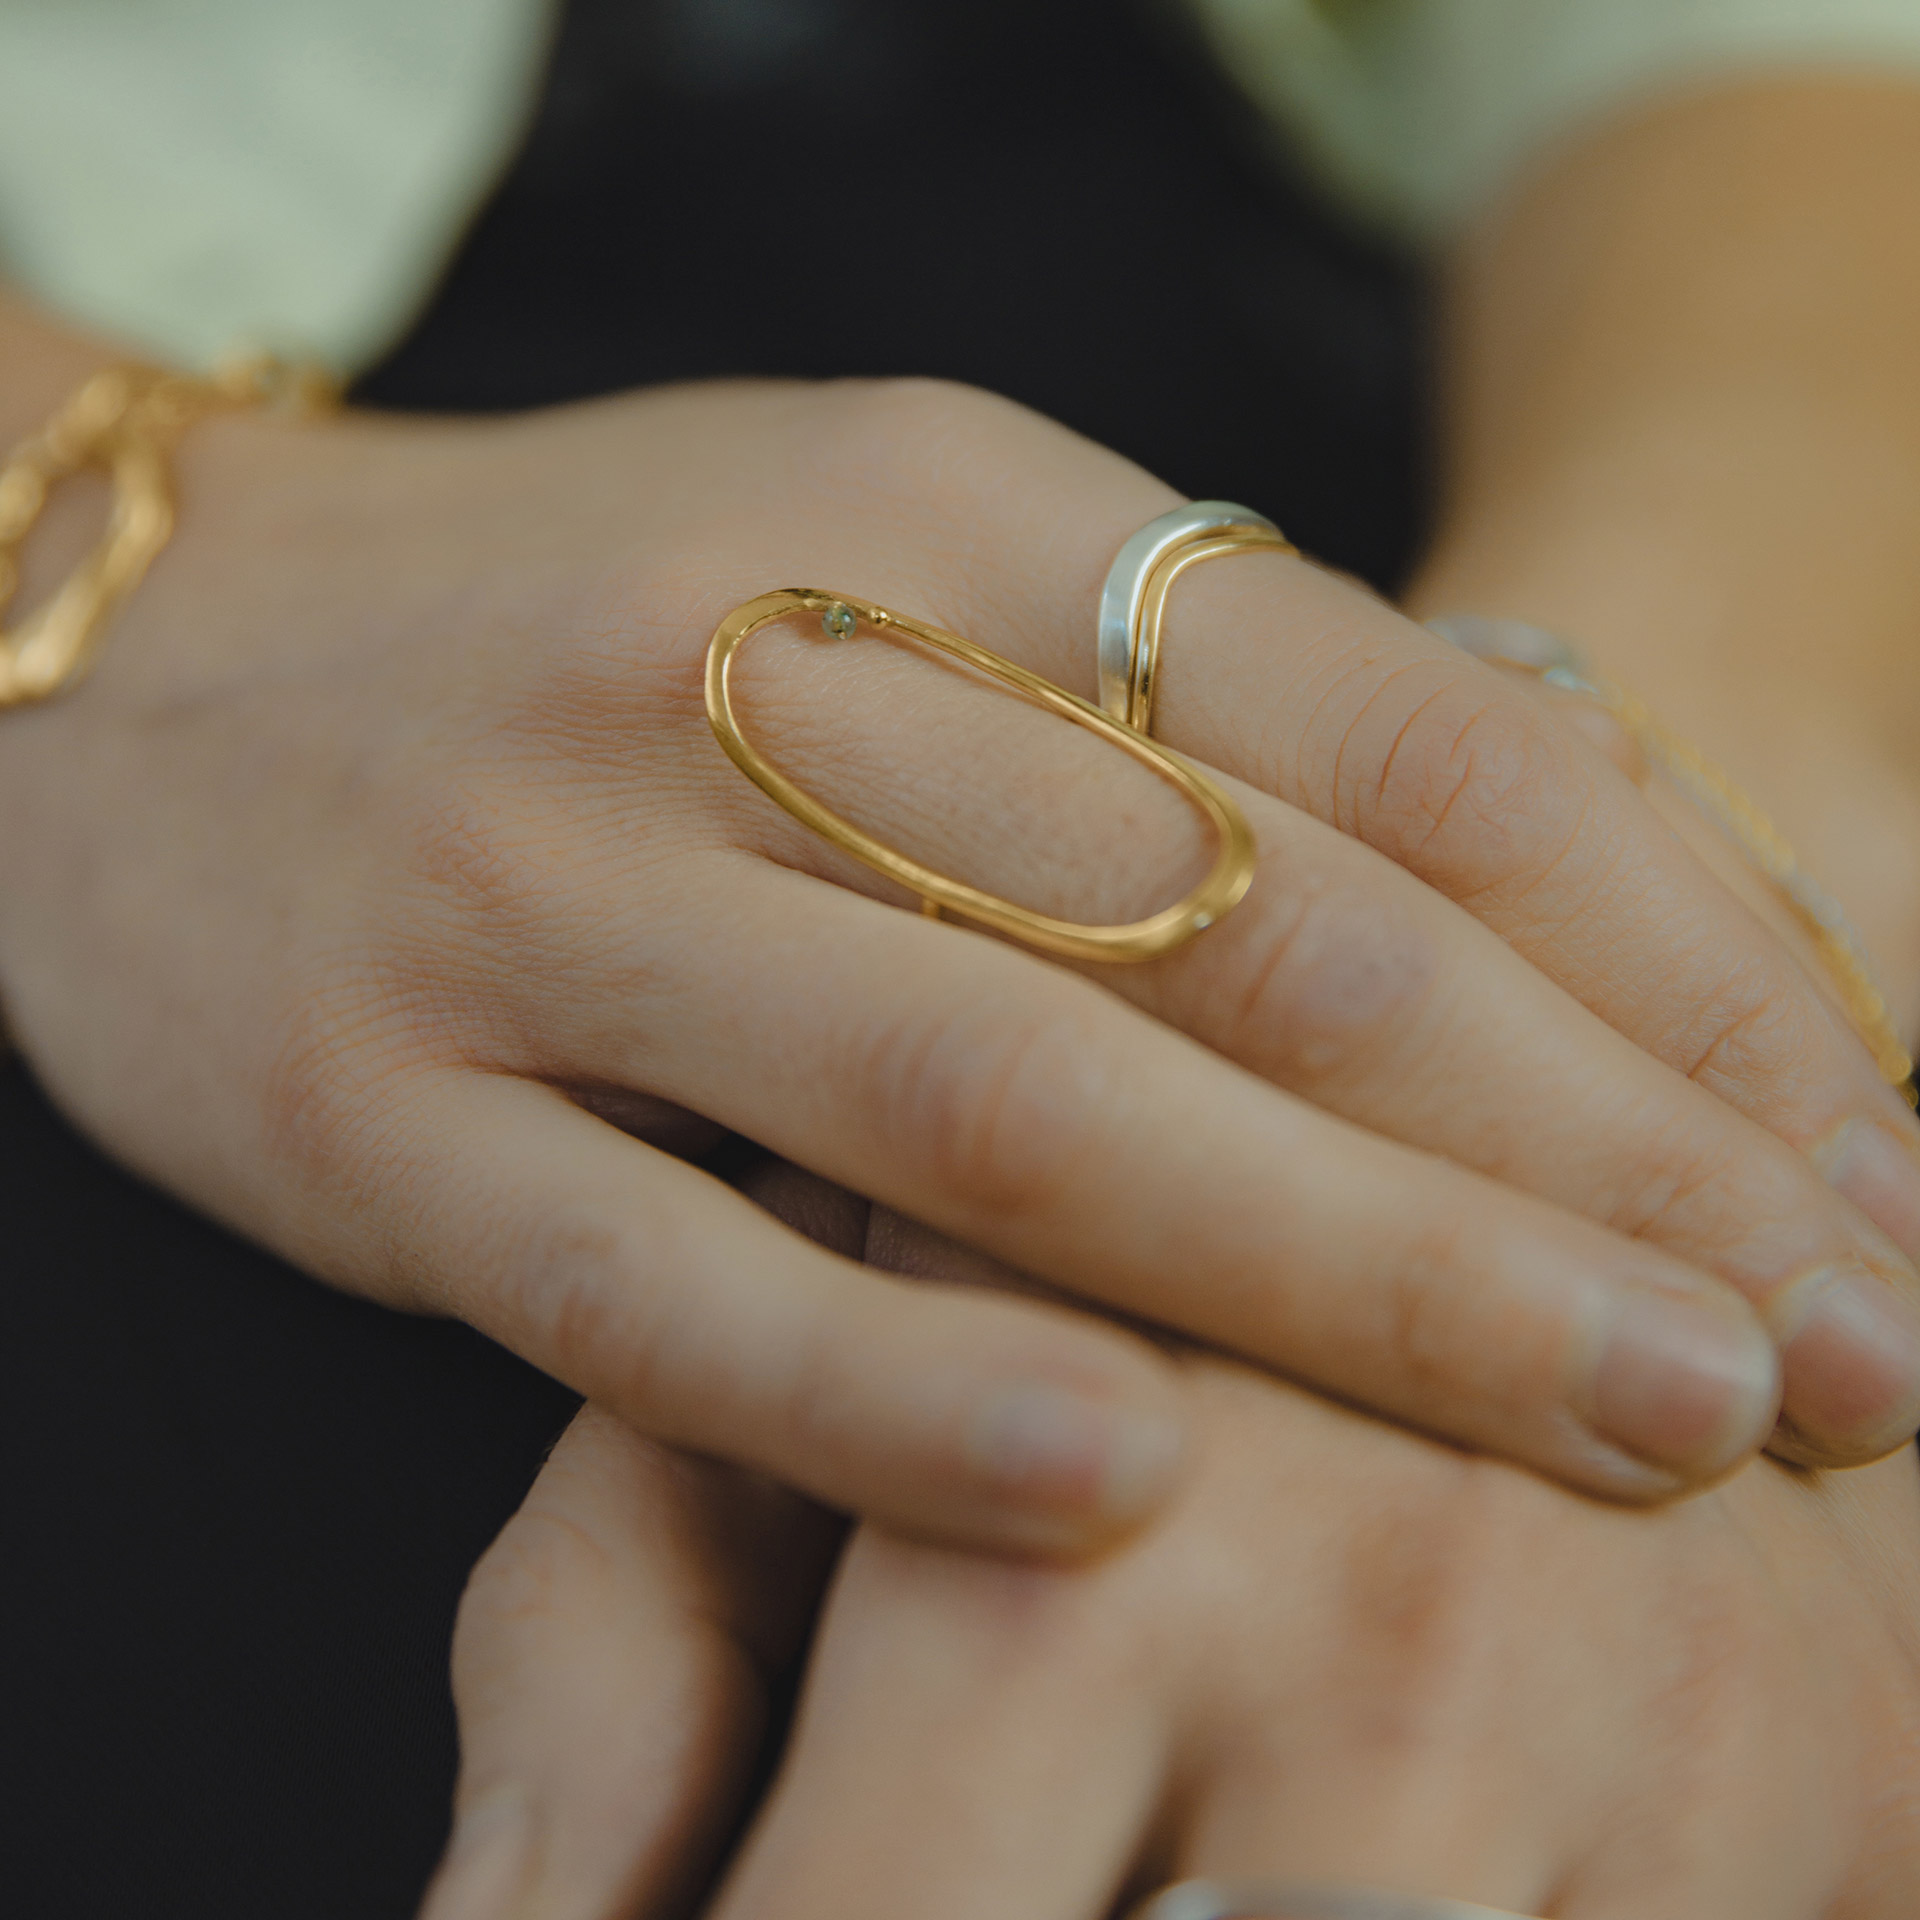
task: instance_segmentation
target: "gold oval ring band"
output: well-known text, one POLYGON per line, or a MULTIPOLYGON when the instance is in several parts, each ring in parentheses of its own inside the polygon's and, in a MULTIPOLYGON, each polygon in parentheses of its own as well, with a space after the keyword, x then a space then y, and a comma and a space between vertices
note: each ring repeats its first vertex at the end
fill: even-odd
POLYGON ((1131 1920, 1527 1920, 1526 1916, 1471 1903, 1356 1888, 1294 1883, 1221 1883, 1191 1879, 1165 1888, 1135 1909, 1131 1920))
POLYGON ((819 589, 789 588, 760 595, 729 613, 713 634, 706 657, 705 693, 708 718, 719 744, 743 773, 799 822, 827 842, 921 897, 924 911, 936 919, 944 911, 1063 958, 1101 962, 1142 962, 1181 947, 1233 909, 1251 885, 1256 853, 1252 833, 1238 806, 1218 783, 1125 724, 1052 683, 964 638, 879 605, 819 589), (758 629, 801 613, 818 614, 820 630, 831 642, 848 640, 863 626, 872 632, 902 635, 963 663, 1118 748, 1171 784, 1199 809, 1214 833, 1218 851, 1209 872, 1184 898, 1145 919, 1118 925, 1088 925, 1039 913, 940 873, 889 846, 835 813, 775 768, 745 736, 734 708, 731 675, 739 649, 758 629))
POLYGON ((1174 581, 1191 566, 1212 558, 1249 551, 1298 553, 1272 522, 1250 509, 1227 501, 1196 501, 1157 517, 1123 543, 1103 584, 1098 620, 1097 659, 1101 705, 1108 716, 1144 734, 1150 732, 1166 599, 1174 581))

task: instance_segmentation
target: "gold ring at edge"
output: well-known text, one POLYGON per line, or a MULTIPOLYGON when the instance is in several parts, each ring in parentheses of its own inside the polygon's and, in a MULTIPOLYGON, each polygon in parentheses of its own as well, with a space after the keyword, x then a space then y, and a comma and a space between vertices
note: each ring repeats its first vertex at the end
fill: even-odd
POLYGON ((1166 601, 1171 585, 1190 567, 1206 560, 1243 552, 1299 553, 1293 543, 1275 530, 1249 526, 1225 527, 1175 547, 1161 558, 1148 579, 1141 598, 1139 625, 1134 639, 1128 689, 1127 723, 1140 733, 1149 734, 1166 601))
POLYGON ((1142 962, 1173 951, 1232 911, 1251 885, 1255 858, 1253 834, 1237 805, 1217 783, 1141 734, 1067 691, 958 635, 851 596, 814 589, 789 588, 763 594, 734 609, 715 629, 706 657, 705 690, 708 718, 719 744, 742 772, 807 829, 920 897, 928 913, 948 912, 1060 957, 1101 962, 1142 962), (1178 789, 1205 815, 1219 843, 1208 874, 1183 899, 1143 920, 1112 926, 1088 925, 1037 913, 928 868, 841 818, 781 773, 745 738, 732 704, 731 667, 740 648, 759 628, 802 611, 841 617, 839 609, 877 632, 897 632, 959 660, 1128 753, 1178 789))

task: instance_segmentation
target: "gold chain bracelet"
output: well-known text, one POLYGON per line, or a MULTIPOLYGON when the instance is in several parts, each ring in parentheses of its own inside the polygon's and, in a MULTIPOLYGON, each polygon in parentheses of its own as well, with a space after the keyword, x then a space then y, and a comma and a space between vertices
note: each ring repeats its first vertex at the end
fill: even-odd
POLYGON ((334 404, 334 388, 318 371, 263 357, 236 362, 207 378, 132 364, 90 377, 41 430, 16 446, 0 469, 0 617, 4 617, 20 584, 19 552, 58 485, 89 469, 104 472, 114 494, 107 530, 89 555, 46 602, 12 629, 0 627, 0 710, 43 701, 71 687, 84 675, 114 614, 137 587, 172 535, 174 520, 171 456, 182 434, 196 421, 213 413, 261 406, 316 413, 334 404))
POLYGON ((1920 1105, 1914 1081, 1915 1061, 1894 1027, 1862 936, 1831 894, 1814 880, 1765 811, 1707 755, 1659 721, 1639 697, 1602 680, 1588 683, 1592 696, 1616 717, 1648 762, 1657 768, 1738 847, 1795 916, 1813 944, 1848 1017, 1873 1054, 1883 1079, 1902 1091, 1910 1104, 1920 1105))
POLYGON ((1643 699, 1594 674, 1579 651, 1560 636, 1525 622, 1467 614, 1449 614, 1427 621, 1429 628, 1476 657, 1538 676, 1545 682, 1593 701, 1614 716, 1645 759, 1726 835, 1774 890, 1808 935, 1847 1016, 1872 1053, 1882 1078, 1918 1106, 1914 1060, 1895 1028, 1864 941, 1837 900, 1813 879, 1765 811, 1715 762, 1656 718, 1643 699))

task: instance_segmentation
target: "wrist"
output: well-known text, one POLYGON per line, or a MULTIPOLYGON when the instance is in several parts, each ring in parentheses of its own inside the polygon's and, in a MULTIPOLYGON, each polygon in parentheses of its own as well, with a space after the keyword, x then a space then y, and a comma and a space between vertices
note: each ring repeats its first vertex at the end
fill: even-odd
POLYGON ((40 428, 89 377, 105 368, 136 358, 131 352, 67 326, 0 288, 0 454, 40 428))
POLYGON ((1920 730, 1920 674, 1913 670, 1912 638, 1920 628, 1920 436, 1824 402, 1816 391, 1700 393, 1677 405, 1658 395, 1620 410, 1604 428, 1553 446, 1521 449, 1457 489, 1442 529, 1407 596, 1421 617, 1451 607, 1512 615, 1562 630, 1594 649, 1620 679, 1688 710, 1671 715, 1677 725, 1705 724, 1729 705, 1802 709, 1801 689, 1817 686, 1822 709, 1882 735, 1901 753, 1920 730))
MULTIPOLYGON (((1703 392, 1682 404, 1624 407, 1602 432, 1484 469, 1458 490, 1445 526, 1407 596, 1416 618, 1451 610, 1510 616, 1556 630, 1586 651, 1598 673, 1644 698, 1659 718, 1720 765, 1766 811, 1863 932, 1903 1031, 1912 1035, 1920 1001, 1920 675, 1911 664, 1919 620, 1920 455, 1894 421, 1868 422, 1818 393, 1781 383, 1773 392, 1703 392)), ((1756 907, 1774 904, 1740 860, 1679 801, 1663 810, 1756 907)))
POLYGON ((1920 248, 1911 243, 1920 195, 1920 91, 1907 86, 1796 77, 1738 83, 1674 98, 1604 123, 1542 170, 1465 241, 1453 266, 1447 301, 1448 443, 1444 529, 1414 597, 1418 610, 1461 601, 1568 629, 1684 732, 1769 730, 1772 716, 1814 707, 1899 761, 1920 736, 1920 675, 1911 666, 1920 605, 1920 384, 1910 343, 1920 318, 1920 248))
POLYGON ((0 530, 0 623, 8 642, 0 670, 0 711, 66 694, 87 678, 95 649, 188 522, 206 522, 197 497, 204 489, 236 498, 235 472, 247 496, 268 488, 294 463, 277 457, 334 408, 332 384, 309 368, 261 359, 238 360, 204 376, 133 359, 59 328, 0 292, 0 480, 8 502, 0 530))

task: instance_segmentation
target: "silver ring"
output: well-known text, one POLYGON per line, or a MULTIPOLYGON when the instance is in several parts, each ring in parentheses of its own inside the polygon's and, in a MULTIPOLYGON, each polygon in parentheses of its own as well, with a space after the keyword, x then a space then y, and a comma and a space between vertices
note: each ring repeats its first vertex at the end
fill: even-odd
POLYGON ((1302 1920, 1527 1920, 1524 1916, 1479 1905, 1439 1898, 1290 1882, 1230 1883, 1190 1880, 1167 1887, 1136 1910, 1133 1920, 1302 1920))
POLYGON ((1229 527, 1246 526, 1278 532, 1271 521, 1243 505, 1218 500, 1194 502, 1151 520, 1122 545, 1108 573, 1101 595, 1098 622, 1098 667, 1100 704, 1109 717, 1124 725, 1128 723, 1138 627, 1146 586, 1155 569, 1170 551, 1202 535, 1229 527))

